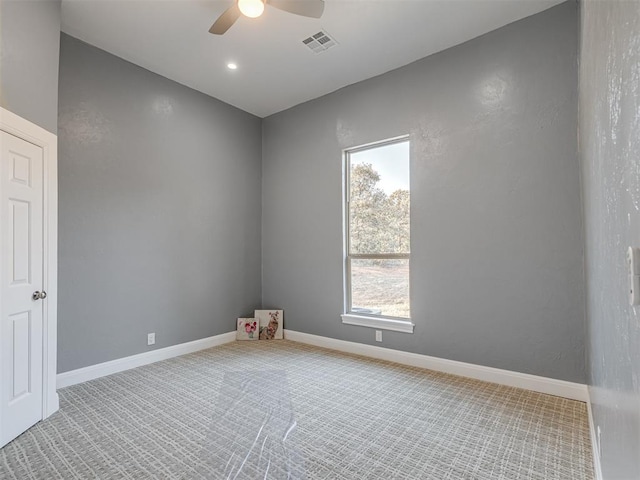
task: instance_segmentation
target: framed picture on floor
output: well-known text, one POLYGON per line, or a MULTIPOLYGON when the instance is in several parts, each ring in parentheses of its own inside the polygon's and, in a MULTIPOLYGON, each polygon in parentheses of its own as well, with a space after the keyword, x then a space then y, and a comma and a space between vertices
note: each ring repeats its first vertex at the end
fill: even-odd
POLYGON ((254 314, 256 321, 258 321, 259 329, 259 340, 272 340, 283 339, 283 310, 256 310, 254 314))
POLYGON ((259 336, 259 325, 257 319, 253 318, 237 318, 237 331, 236 340, 258 340, 259 336))

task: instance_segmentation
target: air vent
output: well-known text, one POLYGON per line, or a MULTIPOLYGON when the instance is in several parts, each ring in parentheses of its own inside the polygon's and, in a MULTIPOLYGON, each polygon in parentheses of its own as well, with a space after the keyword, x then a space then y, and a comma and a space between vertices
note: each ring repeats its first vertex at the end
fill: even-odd
POLYGON ((306 46, 312 51, 317 54, 321 53, 338 44, 337 42, 324 31, 319 31, 319 32, 303 40, 302 43, 306 46))

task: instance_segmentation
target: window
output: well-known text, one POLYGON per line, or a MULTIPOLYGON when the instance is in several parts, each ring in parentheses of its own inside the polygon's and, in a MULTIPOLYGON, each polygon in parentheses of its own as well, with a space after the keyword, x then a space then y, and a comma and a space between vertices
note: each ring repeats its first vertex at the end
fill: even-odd
POLYGON ((344 266, 345 286, 345 313, 342 317, 343 323, 408 332, 414 330, 410 318, 410 214, 409 141, 407 136, 370 145, 350 149, 345 152, 345 262, 344 266))

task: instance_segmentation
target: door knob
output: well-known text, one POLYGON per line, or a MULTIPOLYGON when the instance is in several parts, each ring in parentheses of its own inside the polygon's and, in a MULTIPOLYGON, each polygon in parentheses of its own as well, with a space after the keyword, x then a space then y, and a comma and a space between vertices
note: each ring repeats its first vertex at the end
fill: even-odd
POLYGON ((43 292, 37 291, 33 293, 32 298, 34 300, 45 299, 47 296, 46 292, 42 291, 43 292))

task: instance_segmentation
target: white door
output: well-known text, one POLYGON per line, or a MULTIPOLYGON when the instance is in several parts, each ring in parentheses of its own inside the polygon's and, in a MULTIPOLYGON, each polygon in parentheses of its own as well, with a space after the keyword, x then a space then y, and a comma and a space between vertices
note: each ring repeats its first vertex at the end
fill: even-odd
POLYGON ((7 443, 43 418, 43 299, 45 295, 42 291, 43 283, 43 152, 41 148, 0 130, 0 267, 1 274, 0 311, 1 317, 0 340, 0 397, 0 447, 7 443))

